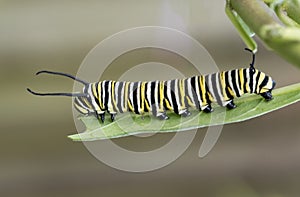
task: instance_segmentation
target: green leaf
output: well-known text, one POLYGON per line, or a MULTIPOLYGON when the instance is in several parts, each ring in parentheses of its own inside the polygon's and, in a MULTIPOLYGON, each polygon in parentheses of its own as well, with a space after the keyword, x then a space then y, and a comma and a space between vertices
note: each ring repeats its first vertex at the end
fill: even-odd
POLYGON ((226 108, 218 106, 214 106, 214 112, 208 114, 203 112, 193 111, 191 116, 183 118, 173 113, 168 113, 169 119, 165 121, 159 120, 151 115, 143 117, 130 113, 125 113, 117 116, 116 121, 111 122, 108 115, 104 124, 100 123, 94 116, 81 116, 80 119, 86 126, 86 131, 82 133, 70 135, 69 138, 76 141, 88 141, 121 137, 138 134, 153 133, 175 132, 188 130, 215 125, 219 125, 239 122, 254 118, 297 102, 300 100, 300 83, 296 84, 273 90, 273 100, 268 102, 258 95, 246 95, 240 98, 235 99, 236 106, 238 107, 232 110, 227 110, 226 108))

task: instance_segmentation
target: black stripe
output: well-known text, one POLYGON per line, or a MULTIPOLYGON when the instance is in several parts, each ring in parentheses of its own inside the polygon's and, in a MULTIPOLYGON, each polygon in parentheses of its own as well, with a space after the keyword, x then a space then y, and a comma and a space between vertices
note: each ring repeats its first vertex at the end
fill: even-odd
POLYGON ((240 97, 239 90, 237 86, 236 81, 237 77, 236 79, 236 73, 235 75, 236 71, 237 70, 231 70, 231 75, 232 81, 234 92, 235 92, 237 97, 240 97))
POLYGON ((247 85, 247 81, 250 79, 248 79, 246 73, 247 75, 246 70, 247 69, 243 69, 243 73, 244 83, 243 85, 244 89, 244 93, 247 93, 247 87, 246 89, 247 85))
POLYGON ((251 71, 252 69, 251 68, 248 70, 250 78, 249 81, 250 93, 253 93, 253 75, 256 73, 251 71))
POLYGON ((218 92, 217 83, 216 75, 220 73, 214 73, 212 74, 211 75, 212 85, 212 89, 214 93, 215 97, 216 100, 219 105, 222 105, 222 101, 220 96, 218 92))
POLYGON ((173 105, 172 108, 173 106, 174 113, 178 114, 179 113, 178 109, 178 105, 176 100, 175 91, 175 80, 171 80, 171 91, 170 89, 171 93, 171 97, 173 105))
POLYGON ((151 83, 151 90, 150 95, 151 93, 151 99, 150 104, 149 102, 151 109, 152 107, 152 112, 156 117, 157 113, 157 110, 155 104, 155 87, 156 83, 157 82, 153 81, 149 83, 151 83))
POLYGON ((225 85, 226 85, 225 89, 227 96, 229 99, 233 99, 234 97, 235 96, 231 94, 229 90, 231 88, 229 83, 229 79, 228 75, 229 77, 229 73, 227 70, 225 73, 224 71, 225 81, 225 85))
POLYGON ((188 107, 189 107, 189 106, 188 102, 187 97, 189 97, 188 92, 188 79, 184 79, 184 96, 185 94, 184 98, 185 106, 188 107))
MULTIPOLYGON (((87 99, 84 97, 78 97, 78 99, 81 103, 83 105, 80 105, 78 102, 79 105, 83 107, 84 108, 90 109, 88 105, 86 103, 84 99, 87 99)), ((89 110, 88 109, 88 111, 89 111, 89 110)))
POLYGON ((266 75, 262 82, 259 86, 260 91, 264 86, 266 86, 268 82, 268 78, 266 75))
POLYGON ((109 95, 109 91, 108 87, 109 85, 109 81, 105 81, 104 84, 105 97, 104 100, 105 101, 104 104, 104 109, 107 110, 108 110, 108 105, 109 95))
MULTIPOLYGON (((259 84, 258 84, 261 73, 262 72, 258 72, 258 74, 256 78, 256 82, 255 91, 257 91, 257 88, 259 84)), ((258 92, 257 92, 255 93, 260 93, 258 92)))
MULTIPOLYGON (((192 77, 191 80, 192 93, 193 99, 195 103, 196 108, 199 109, 200 109, 200 106, 199 101, 197 96, 196 87, 196 82, 195 78, 197 77, 192 77)), ((199 96, 201 99, 201 94, 199 96)), ((201 88, 198 89, 201 90, 201 88)))
MULTIPOLYGON (((126 99, 125 98, 125 91, 123 91, 122 93, 122 88, 124 84, 124 82, 119 82, 119 84, 117 92, 118 96, 117 107, 119 112, 122 113, 123 113, 122 104, 122 98, 126 99)), ((125 86, 124 89, 125 90, 125 86)))
POLYGON ((83 105, 85 105, 85 103, 81 101, 82 104, 79 103, 79 101, 81 97, 76 97, 78 98, 74 99, 74 103, 76 104, 75 107, 77 108, 79 112, 83 113, 83 112, 79 110, 80 109, 76 107, 77 105, 85 109, 83 105))
POLYGON ((101 109, 100 103, 98 98, 97 100, 97 96, 99 95, 98 92, 98 84, 99 82, 95 83, 91 85, 94 86, 96 90, 96 94, 98 95, 94 95, 94 92, 93 95, 95 100, 100 109, 101 109))
POLYGON ((132 103, 134 108, 134 112, 137 114, 139 114, 139 110, 138 105, 139 100, 137 92, 138 90, 138 82, 133 82, 133 93, 132 91, 133 97, 133 103, 132 103))
POLYGON ((147 112, 149 111, 146 104, 147 101, 149 105, 149 102, 147 98, 147 94, 148 84, 150 82, 146 82, 145 84, 144 95, 144 99, 145 99, 143 104, 144 106, 144 111, 147 112))

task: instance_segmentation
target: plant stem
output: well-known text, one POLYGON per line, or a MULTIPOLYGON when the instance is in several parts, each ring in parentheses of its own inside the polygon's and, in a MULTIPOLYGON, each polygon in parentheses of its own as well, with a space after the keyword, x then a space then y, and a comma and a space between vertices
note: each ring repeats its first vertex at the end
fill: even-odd
POLYGON ((284 58, 290 62, 300 67, 300 29, 296 27, 285 27, 283 26, 275 20, 275 16, 272 16, 271 11, 262 1, 254 0, 231 0, 230 2, 232 7, 239 15, 243 20, 261 39, 267 46, 275 51, 284 58))

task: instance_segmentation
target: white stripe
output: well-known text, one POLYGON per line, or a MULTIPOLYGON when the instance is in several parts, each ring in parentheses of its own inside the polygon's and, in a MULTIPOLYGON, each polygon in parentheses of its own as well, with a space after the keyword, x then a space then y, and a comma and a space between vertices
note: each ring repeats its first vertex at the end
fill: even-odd
POLYGON ((171 107, 173 108, 174 105, 173 104, 171 94, 172 91, 171 86, 171 80, 168 80, 167 83, 167 98, 171 107))
POLYGON ((229 71, 228 72, 228 79, 229 85, 231 89, 234 93, 236 96, 237 94, 237 93, 234 88, 232 79, 231 75, 233 71, 231 70, 229 71))
POLYGON ((137 96, 136 94, 137 100, 138 112, 142 112, 140 110, 140 99, 141 101, 140 94, 140 87, 141 83, 139 80, 137 87, 137 91, 136 89, 137 93, 137 96))
POLYGON ((101 110, 100 109, 100 108, 96 102, 95 100, 95 96, 93 96, 92 89, 92 84, 89 84, 88 87, 88 93, 90 96, 91 102, 92 100, 92 104, 96 110, 97 111, 101 110))
POLYGON ((134 110, 133 96, 133 87, 134 83, 132 81, 129 85, 130 89, 129 87, 129 98, 130 102, 132 105, 132 106, 134 110))
POLYGON ((114 91, 115 101, 117 106, 116 105, 117 109, 118 109, 118 107, 117 108, 119 102, 119 97, 118 92, 119 82, 117 81, 115 82, 114 91))
POLYGON ((193 104, 195 104, 195 103, 192 92, 191 79, 192 78, 188 78, 187 80, 187 84, 184 85, 187 85, 188 95, 193 104))
POLYGON ((81 100, 76 97, 77 100, 81 107, 85 109, 89 112, 91 112, 91 109, 84 105, 81 101, 79 101, 81 100))
POLYGON ((154 90, 155 94, 155 106, 157 110, 157 115, 160 115, 162 113, 158 113, 159 107, 159 100, 158 96, 159 90, 159 81, 156 81, 155 84, 155 92, 154 90))
POLYGON ((179 91, 179 85, 178 87, 179 80, 177 79, 175 79, 175 90, 174 91, 177 104, 178 110, 179 112, 181 108, 181 107, 179 95, 180 94, 179 91))
MULTIPOLYGON (((239 77, 240 79, 239 74, 239 69, 237 69, 235 70, 236 74, 236 83, 239 93, 240 97, 242 95, 241 88, 239 84, 239 77)), ((242 84, 241 83, 241 85, 242 85, 242 84)))
POLYGON ((151 104, 151 82, 147 82, 147 89, 146 96, 148 103, 150 107, 150 111, 152 111, 152 107, 153 107, 151 104))
POLYGON ((211 94, 214 100, 216 101, 216 96, 215 96, 213 87, 212 82, 212 76, 210 73, 208 76, 208 87, 209 91, 211 94))
POLYGON ((109 83, 108 86, 108 103, 107 104, 108 108, 108 112, 113 112, 112 100, 111 89, 112 81, 107 82, 109 83))
POLYGON ((197 95, 200 108, 202 109, 202 103, 200 90, 199 83, 200 77, 199 76, 195 76, 195 86, 196 90, 194 91, 196 91, 196 95, 197 95))
POLYGON ((257 73, 255 70, 255 74, 254 72, 252 79, 253 77, 253 89, 252 87, 253 94, 256 90, 255 89, 257 81, 256 82, 257 73))
POLYGON ((216 73, 215 76, 216 74, 216 84, 217 92, 221 101, 224 101, 224 99, 220 85, 220 73, 216 73))
POLYGON ((101 83, 102 89, 101 87, 102 92, 102 96, 101 100, 102 99, 103 106, 105 109, 105 98, 106 94, 105 96, 106 92, 105 89, 105 85, 104 85, 106 81, 102 81, 102 85, 101 83))
POLYGON ((126 96, 125 94, 125 90, 126 84, 128 82, 123 82, 123 84, 121 88, 120 102, 121 102, 122 111, 126 111, 126 105, 125 107, 126 104, 125 97, 128 96, 128 91, 126 96))

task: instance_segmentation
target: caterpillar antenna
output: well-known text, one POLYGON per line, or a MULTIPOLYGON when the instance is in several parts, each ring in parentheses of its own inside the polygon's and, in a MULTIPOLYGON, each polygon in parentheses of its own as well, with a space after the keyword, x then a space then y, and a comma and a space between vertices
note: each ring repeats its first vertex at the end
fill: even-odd
POLYGON ((66 73, 58 72, 43 70, 38 72, 37 71, 36 75, 42 74, 43 73, 57 75, 64 76, 72 79, 81 83, 85 85, 88 85, 89 83, 74 76, 66 73))
POLYGON ((81 93, 58 93, 60 92, 54 93, 43 93, 35 92, 28 88, 27 87, 27 91, 34 95, 43 96, 61 96, 76 97, 83 97, 87 96, 87 94, 81 93))
POLYGON ((252 54, 252 63, 250 63, 250 67, 253 68, 254 68, 255 58, 255 54, 251 49, 247 48, 245 48, 245 50, 251 52, 252 54))

